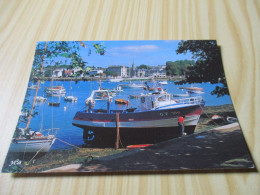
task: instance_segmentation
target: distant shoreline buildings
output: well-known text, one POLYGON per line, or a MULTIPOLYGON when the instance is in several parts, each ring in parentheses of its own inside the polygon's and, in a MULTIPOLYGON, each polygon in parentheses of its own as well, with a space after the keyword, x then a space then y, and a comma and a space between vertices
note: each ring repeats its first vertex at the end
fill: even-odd
POLYGON ((71 68, 71 66, 69 65, 65 65, 54 67, 45 67, 43 71, 45 77, 62 78, 74 77, 83 78, 93 77, 114 78, 135 78, 135 77, 139 78, 146 77, 163 78, 167 78, 166 71, 166 65, 150 66, 144 65, 140 66, 142 65, 136 67, 134 62, 133 60, 132 66, 128 67, 124 65, 111 65, 106 68, 90 66, 85 67, 87 68, 82 69, 79 67, 71 68), (145 68, 143 67, 141 66, 145 66, 145 68))

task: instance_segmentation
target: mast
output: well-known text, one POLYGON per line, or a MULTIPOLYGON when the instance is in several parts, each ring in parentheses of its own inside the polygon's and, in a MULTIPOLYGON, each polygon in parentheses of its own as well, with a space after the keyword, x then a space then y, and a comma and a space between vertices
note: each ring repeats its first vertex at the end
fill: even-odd
MULTIPOLYGON (((37 83, 37 87, 35 93, 32 106, 29 117, 28 118, 28 119, 25 129, 28 129, 29 127, 33 112, 35 104, 38 91, 40 82, 40 79, 38 79, 37 83)), ((45 58, 45 53, 44 56, 43 55, 42 60, 40 72, 41 74, 43 71, 43 66, 45 58)), ((47 42, 46 40, 45 48, 45 52, 46 54, 47 46, 47 42)))

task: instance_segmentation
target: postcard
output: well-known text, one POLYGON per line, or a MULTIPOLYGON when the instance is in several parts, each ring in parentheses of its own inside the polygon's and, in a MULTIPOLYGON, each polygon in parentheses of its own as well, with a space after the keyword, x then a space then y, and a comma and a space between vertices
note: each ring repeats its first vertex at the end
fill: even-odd
POLYGON ((17 125, 1 172, 18 173, 92 172, 152 172, 191 171, 200 172, 204 170, 213 172, 226 171, 251 171, 256 169, 246 143, 231 100, 225 75, 219 47, 215 40, 157 40, 155 41, 53 41, 37 43, 28 86, 17 125))

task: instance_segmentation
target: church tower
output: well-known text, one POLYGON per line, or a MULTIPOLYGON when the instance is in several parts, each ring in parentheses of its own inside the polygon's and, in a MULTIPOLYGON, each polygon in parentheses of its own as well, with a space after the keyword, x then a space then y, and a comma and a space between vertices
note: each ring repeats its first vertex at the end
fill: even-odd
POLYGON ((133 77, 135 76, 135 68, 134 59, 133 61, 131 71, 131 72, 130 76, 133 77))

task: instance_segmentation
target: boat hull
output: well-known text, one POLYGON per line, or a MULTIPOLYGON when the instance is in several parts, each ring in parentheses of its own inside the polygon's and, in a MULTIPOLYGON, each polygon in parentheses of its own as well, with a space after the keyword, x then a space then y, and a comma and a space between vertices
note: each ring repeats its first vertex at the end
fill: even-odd
MULTIPOLYGON (((154 144, 171 139, 176 138, 181 136, 181 130, 177 125, 172 127, 168 127, 146 128, 120 128, 120 147, 125 147, 129 145, 142 144, 154 144)), ((116 139, 116 128, 95 128, 84 128, 83 138, 88 147, 99 148, 111 148, 115 147, 116 139)), ((188 134, 193 134, 196 126, 197 125, 191 126, 186 126, 184 131, 188 134)))
MULTIPOLYGON (((120 139, 123 146, 135 144, 152 144, 157 143, 181 136, 181 130, 178 124, 178 120, 179 116, 185 115, 185 132, 188 134, 193 134, 203 108, 199 105, 192 105, 184 107, 149 111, 145 112, 121 113, 119 116, 120 139)), ((107 114, 78 112, 73 119, 73 125, 77 126, 84 129, 83 136, 85 142, 89 144, 90 147, 114 147, 116 138, 116 114, 107 114)))
POLYGON ((55 137, 54 139, 36 139, 30 140, 32 139, 26 140, 13 140, 10 146, 9 151, 9 152, 24 153, 35 153, 37 152, 46 153, 48 152, 55 141, 55 137))

